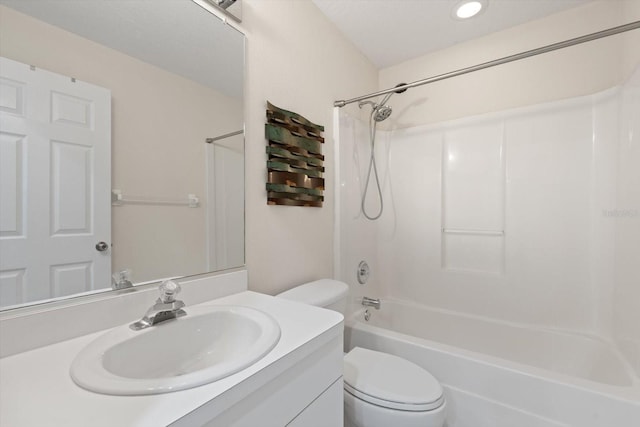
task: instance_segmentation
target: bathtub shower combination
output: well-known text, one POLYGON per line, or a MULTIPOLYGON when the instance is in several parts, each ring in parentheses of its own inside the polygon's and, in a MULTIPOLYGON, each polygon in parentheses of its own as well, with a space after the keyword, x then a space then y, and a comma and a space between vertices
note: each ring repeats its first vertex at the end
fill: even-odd
MULTIPOLYGON (((379 127, 368 117, 356 118, 357 110, 336 110, 338 153, 337 248, 336 262, 338 278, 350 284, 351 308, 345 331, 345 352, 357 346, 396 355, 423 367, 442 383, 448 404, 446 427, 640 427, 640 282, 637 270, 640 248, 640 68, 621 85, 591 94, 419 126, 402 127, 402 108, 395 123, 392 117, 379 127), (372 267, 368 283, 363 286, 356 280, 356 268, 363 259, 372 267), (380 309, 360 305, 364 296, 381 298, 380 309), (374 150, 378 176, 371 180, 371 146, 374 150), (384 212, 374 221, 362 211, 381 212, 383 198, 384 212), (379 181, 380 186, 367 189, 371 181, 379 181)), ((371 116, 387 104, 371 102, 371 116)), ((410 90, 389 103, 412 95, 410 90)))
POLYGON ((426 369, 443 384, 448 405, 446 427, 600 427, 635 426, 640 418, 640 412, 638 384, 625 362, 611 345, 594 337, 524 326, 429 308, 404 301, 384 300, 381 309, 372 313, 369 321, 364 321, 364 310, 356 313, 349 319, 345 332, 346 346, 368 348, 400 356, 426 369))

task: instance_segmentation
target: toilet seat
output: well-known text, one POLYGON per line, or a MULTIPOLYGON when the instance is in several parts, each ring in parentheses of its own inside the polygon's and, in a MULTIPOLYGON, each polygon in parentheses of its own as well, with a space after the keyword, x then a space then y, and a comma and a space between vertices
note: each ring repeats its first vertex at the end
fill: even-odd
POLYGON ((399 357, 381 352, 356 347, 344 357, 344 387, 345 391, 366 402, 385 408, 403 411, 419 412, 430 411, 441 407, 444 403, 443 390, 438 381, 428 372, 417 365, 399 357))

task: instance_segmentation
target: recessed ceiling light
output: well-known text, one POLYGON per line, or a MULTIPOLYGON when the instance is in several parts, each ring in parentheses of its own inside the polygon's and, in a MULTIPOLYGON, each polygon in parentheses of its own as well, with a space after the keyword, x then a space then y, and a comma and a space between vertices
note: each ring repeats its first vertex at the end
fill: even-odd
POLYGON ((462 20, 470 18, 476 15, 481 12, 486 5, 486 2, 481 0, 465 0, 456 4, 453 10, 453 16, 458 19, 462 20))

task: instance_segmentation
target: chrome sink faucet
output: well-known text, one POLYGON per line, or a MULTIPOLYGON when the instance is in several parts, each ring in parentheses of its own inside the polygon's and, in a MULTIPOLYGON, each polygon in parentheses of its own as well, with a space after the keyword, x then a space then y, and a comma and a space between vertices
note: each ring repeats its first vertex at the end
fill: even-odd
POLYGON ((365 306, 373 307, 376 309, 380 309, 381 303, 380 299, 374 298, 370 298, 365 296, 362 300, 362 305, 365 306))
POLYGON ((187 314, 182 308, 186 306, 183 301, 175 299, 175 295, 181 291, 180 285, 172 280, 162 282, 159 288, 161 294, 154 305, 148 310, 142 319, 131 324, 130 328, 135 331, 144 329, 158 324, 162 322, 180 317, 187 314))

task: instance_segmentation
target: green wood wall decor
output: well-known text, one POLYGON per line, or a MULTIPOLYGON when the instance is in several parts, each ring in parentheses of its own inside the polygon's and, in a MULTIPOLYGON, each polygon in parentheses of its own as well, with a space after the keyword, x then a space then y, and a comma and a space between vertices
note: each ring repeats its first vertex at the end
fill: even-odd
POLYGON ((322 207, 323 200, 324 182, 323 174, 325 170, 323 165, 324 159, 322 152, 324 126, 315 124, 296 113, 281 109, 267 102, 265 136, 268 141, 266 149, 268 156, 267 164, 268 176, 266 185, 267 195, 267 203, 271 205, 280 205, 322 207))

